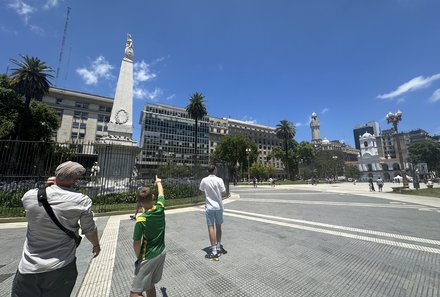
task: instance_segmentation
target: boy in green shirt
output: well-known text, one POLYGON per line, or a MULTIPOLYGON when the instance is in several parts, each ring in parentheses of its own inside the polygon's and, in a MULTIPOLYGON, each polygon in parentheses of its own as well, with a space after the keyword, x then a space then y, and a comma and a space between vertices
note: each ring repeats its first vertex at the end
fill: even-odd
POLYGON ((137 199, 140 204, 145 210, 142 214, 137 217, 133 237, 133 247, 137 260, 135 264, 135 276, 131 288, 130 297, 141 297, 143 291, 146 291, 148 297, 156 297, 155 284, 159 282, 161 278, 166 254, 164 250, 165 248, 165 215, 164 211, 165 203, 164 191, 160 179, 156 176, 155 184, 157 185, 158 193, 157 202, 154 204, 151 188, 147 187, 141 188, 137 195, 137 199))

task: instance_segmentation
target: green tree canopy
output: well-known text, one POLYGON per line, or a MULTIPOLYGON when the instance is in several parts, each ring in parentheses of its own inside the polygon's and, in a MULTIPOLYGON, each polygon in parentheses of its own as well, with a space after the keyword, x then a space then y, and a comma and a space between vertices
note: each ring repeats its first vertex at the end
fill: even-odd
POLYGON ((306 141, 302 141, 302 142, 298 144, 297 149, 297 156, 298 160, 302 160, 302 163, 307 165, 312 163, 315 157, 315 152, 313 147, 312 144, 306 141))
POLYGON ((427 163, 428 169, 433 171, 440 172, 440 143, 429 140, 423 140, 425 141, 415 142, 410 144, 408 148, 409 154, 414 164, 421 163, 427 163))
POLYGON ((23 139, 28 132, 23 129, 26 121, 28 119, 30 110, 30 103, 32 99, 35 99, 41 101, 44 95, 47 94, 51 85, 49 79, 52 78, 51 72, 53 72, 52 68, 36 57, 30 57, 26 55, 21 55, 22 60, 20 61, 13 59, 9 61, 18 67, 12 69, 11 78, 11 85, 17 93, 25 97, 24 108, 19 113, 18 126, 16 136, 17 139, 23 139))
MULTIPOLYGON (((16 93, 10 84, 10 79, 5 75, 0 75, 0 139, 11 139, 15 138, 17 131, 16 127, 18 126, 20 112, 24 109, 24 104, 20 97, 20 95, 16 93)), ((53 131, 59 128, 59 121, 53 109, 40 102, 33 101, 29 107, 29 113, 25 121, 22 122, 23 131, 22 140, 50 140, 53 131)))
POLYGON ((233 172, 234 175, 236 167, 237 162, 243 170, 247 170, 248 162, 248 154, 245 150, 249 148, 251 149, 249 156, 249 165, 253 164, 257 160, 258 154, 258 149, 257 144, 253 141, 246 135, 225 135, 215 149, 215 156, 221 160, 226 161, 233 172))

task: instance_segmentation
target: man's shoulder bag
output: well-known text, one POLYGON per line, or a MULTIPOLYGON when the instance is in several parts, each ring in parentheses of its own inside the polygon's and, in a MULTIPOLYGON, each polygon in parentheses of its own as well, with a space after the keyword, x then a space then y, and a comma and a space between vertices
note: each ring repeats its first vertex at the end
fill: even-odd
POLYGON ((64 227, 59 221, 55 215, 50 205, 47 200, 47 197, 46 188, 39 188, 38 191, 37 198, 38 196, 38 201, 41 202, 47 213, 52 220, 58 227, 60 229, 64 232, 71 238, 75 241, 77 247, 80 245, 82 238, 81 236, 76 236, 74 232, 64 227))

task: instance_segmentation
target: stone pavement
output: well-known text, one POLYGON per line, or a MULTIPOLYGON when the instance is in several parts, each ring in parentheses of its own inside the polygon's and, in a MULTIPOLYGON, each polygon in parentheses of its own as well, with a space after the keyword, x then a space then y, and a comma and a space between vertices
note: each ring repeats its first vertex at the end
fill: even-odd
MULTIPOLYGON (((204 220, 203 207, 192 207, 167 211, 167 231, 166 235, 167 253, 163 277, 157 288, 158 296, 380 296, 440 296, 440 235, 438 231, 440 206, 439 199, 387 193, 369 192, 367 184, 346 184, 333 184, 278 186, 274 189, 268 186, 259 186, 256 190, 246 186, 232 187, 232 191, 240 194, 226 200, 224 235, 225 248, 230 251, 217 262, 206 260, 202 249, 208 245, 207 231, 204 220)), ((132 232, 134 223, 128 219, 128 215, 96 218, 100 233, 102 252, 98 258, 91 260, 91 246, 85 239, 77 251, 79 275, 73 296, 128 296, 133 270, 132 232)), ((19 259, 25 234, 26 223, 0 224, 2 238, 0 268, 0 297, 10 296, 10 287, 19 259)))

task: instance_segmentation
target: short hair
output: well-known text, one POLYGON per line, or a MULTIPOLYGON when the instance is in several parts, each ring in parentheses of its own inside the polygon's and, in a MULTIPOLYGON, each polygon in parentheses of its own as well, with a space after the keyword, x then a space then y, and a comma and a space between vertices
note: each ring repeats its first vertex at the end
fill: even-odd
POLYGON ((85 174, 86 170, 82 165, 76 162, 68 161, 61 164, 56 168, 55 173, 56 178, 60 180, 78 179, 80 177, 85 174))
POLYGON ((140 187, 137 191, 136 195, 137 201, 138 202, 144 203, 147 202, 152 201, 153 197, 152 196, 152 191, 150 187, 140 187))
POLYGON ((208 172, 211 174, 213 174, 216 169, 216 166, 214 165, 210 165, 208 168, 208 172))

